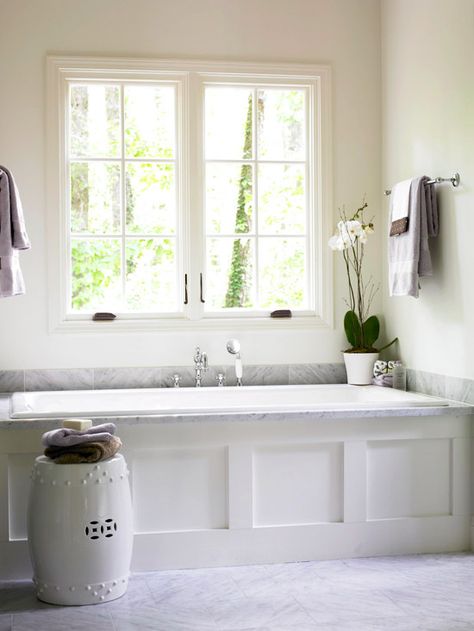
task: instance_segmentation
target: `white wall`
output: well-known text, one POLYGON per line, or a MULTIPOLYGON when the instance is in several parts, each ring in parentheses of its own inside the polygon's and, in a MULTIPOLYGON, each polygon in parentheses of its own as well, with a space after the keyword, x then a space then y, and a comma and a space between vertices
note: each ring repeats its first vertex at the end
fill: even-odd
MULTIPOLYGON (((232 332, 209 333, 93 335, 48 334, 46 267, 47 238, 45 223, 45 57, 47 53, 117 56, 137 56, 315 63, 331 63, 333 74, 334 204, 352 207, 366 194, 371 209, 377 217, 380 197, 380 45, 379 0, 80 0, 16 0, 12 2, 0 0, 2 29, 0 41, 0 162, 11 168, 20 186, 33 249, 21 257, 28 290, 25 296, 3 300, 0 305, 0 369, 118 365, 158 365, 190 363, 193 346, 198 343, 208 351, 212 363, 227 361, 223 343, 232 332)), ((346 289, 339 260, 336 267, 335 301, 337 329, 240 334, 247 363, 339 361, 344 342, 340 324, 344 310, 342 299, 346 289)), ((368 262, 376 277, 380 279, 378 246, 375 238, 368 262)))
POLYGON ((385 189, 400 180, 419 174, 450 176, 457 170, 461 174, 462 188, 454 189, 449 185, 439 185, 440 234, 432 249, 434 268, 434 277, 423 280, 419 299, 400 297, 389 298, 385 290, 383 305, 389 333, 400 337, 402 357, 410 367, 458 377, 474 378, 472 355, 474 351, 474 291, 473 276, 474 254, 474 196, 472 175, 474 171, 474 0, 382 0, 383 154, 383 174, 385 189))

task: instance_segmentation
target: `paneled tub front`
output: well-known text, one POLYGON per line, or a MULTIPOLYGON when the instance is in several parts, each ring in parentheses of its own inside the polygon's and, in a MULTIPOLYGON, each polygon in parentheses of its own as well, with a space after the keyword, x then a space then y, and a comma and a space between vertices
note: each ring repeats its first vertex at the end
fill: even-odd
MULTIPOLYGON (((95 405, 96 422, 115 420, 124 445, 123 452, 129 464, 133 498, 135 535, 133 565, 134 571, 320 559, 402 553, 454 551, 470 549, 470 494, 471 408, 409 393, 386 392, 388 400, 381 404, 382 389, 336 386, 339 399, 331 404, 327 386, 279 387, 267 390, 271 403, 258 405, 259 392, 222 393, 216 388, 170 394, 183 407, 150 410, 150 398, 139 414, 133 414, 122 399, 125 391, 111 391, 112 415, 96 401, 88 402, 90 413, 95 405), (232 409, 231 400, 236 400, 237 409, 232 409)), ((26 505, 32 461, 41 452, 40 438, 43 431, 59 425, 54 416, 69 416, 72 395, 56 392, 58 408, 47 417, 45 399, 37 398, 37 420, 11 419, 5 410, 12 400, 4 398, 4 420, 0 424, 0 579, 31 576, 26 545, 26 505)), ((83 398, 74 411, 85 414, 83 398)))

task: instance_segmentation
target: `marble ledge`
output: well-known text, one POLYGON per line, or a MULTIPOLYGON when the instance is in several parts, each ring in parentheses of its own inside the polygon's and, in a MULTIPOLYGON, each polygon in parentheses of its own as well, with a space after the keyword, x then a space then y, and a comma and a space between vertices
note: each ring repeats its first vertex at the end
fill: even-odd
MULTIPOLYGON (((312 422, 339 421, 363 419, 374 419, 413 418, 443 416, 468 416, 473 414, 473 406, 461 403, 453 402, 446 406, 349 409, 345 410, 335 409, 326 409, 306 411, 284 412, 256 412, 185 414, 110 416, 90 417, 97 423, 113 422, 120 427, 131 427, 139 425, 178 424, 189 423, 221 423, 250 422, 254 423, 269 422, 312 422)), ((10 395, 0 395, 0 430, 17 430, 32 429, 40 431, 45 431, 59 427, 61 419, 9 419, 10 401, 10 395)))
MULTIPOLYGON (((194 385, 194 369, 193 365, 181 366, 174 365, 155 367, 112 367, 59 369, 0 370, 0 393, 43 391, 143 388, 172 387, 174 374, 180 374, 182 387, 190 387, 194 385)), ((347 380, 343 363, 313 363, 311 364, 271 364, 244 365, 244 384, 249 385, 277 385, 343 383, 347 380)), ((233 365, 211 364, 203 376, 203 386, 216 386, 218 373, 224 374, 227 385, 235 384, 235 370, 233 365)))

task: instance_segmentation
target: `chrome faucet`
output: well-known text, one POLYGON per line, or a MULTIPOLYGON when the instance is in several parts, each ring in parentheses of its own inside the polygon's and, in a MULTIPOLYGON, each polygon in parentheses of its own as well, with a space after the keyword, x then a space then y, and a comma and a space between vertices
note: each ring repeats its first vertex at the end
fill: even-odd
POLYGON ((208 367, 208 358, 206 353, 201 351, 199 346, 198 346, 195 353, 194 357, 195 371, 195 387, 201 387, 202 377, 203 372, 207 371, 208 367))

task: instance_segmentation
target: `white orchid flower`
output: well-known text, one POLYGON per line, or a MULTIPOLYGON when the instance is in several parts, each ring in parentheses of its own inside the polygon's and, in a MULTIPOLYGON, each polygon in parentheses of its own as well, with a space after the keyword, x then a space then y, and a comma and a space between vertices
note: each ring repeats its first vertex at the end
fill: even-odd
POLYGON ((374 232, 373 224, 365 224, 360 221, 355 219, 343 220, 341 219, 337 224, 336 232, 329 240, 328 244, 331 249, 337 251, 343 251, 355 245, 356 241, 359 240, 361 244, 367 243, 367 236, 374 232))
POLYGON ((362 225, 359 221, 353 220, 346 221, 342 221, 338 222, 338 229, 341 236, 344 241, 347 245, 354 245, 357 239, 363 234, 363 230, 362 225))
POLYGON ((340 233, 332 236, 329 240, 328 244, 331 249, 337 251, 341 251, 347 248, 348 244, 344 241, 340 233))

